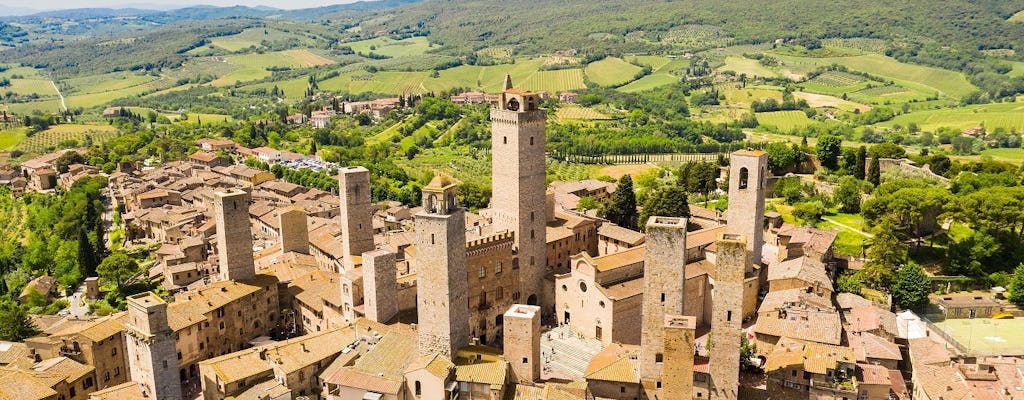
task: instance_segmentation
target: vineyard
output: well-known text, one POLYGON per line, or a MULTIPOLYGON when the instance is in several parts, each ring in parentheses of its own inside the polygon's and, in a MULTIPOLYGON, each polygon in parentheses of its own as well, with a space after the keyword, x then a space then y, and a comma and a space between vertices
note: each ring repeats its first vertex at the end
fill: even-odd
POLYGON ((665 33, 662 37, 662 42, 676 45, 688 49, 697 49, 719 47, 724 47, 728 45, 732 42, 732 38, 719 27, 708 25, 685 25, 679 28, 673 29, 665 33))
POLYGON ((15 147, 29 154, 41 154, 63 147, 67 148, 82 146, 87 136, 95 143, 101 143, 117 136, 118 132, 115 127, 104 125, 55 125, 48 129, 37 133, 27 138, 15 147))
POLYGON ((608 120, 612 119, 593 108, 576 106, 564 106, 560 108, 555 113, 559 120, 608 120))
POLYGON ((812 82, 831 87, 839 88, 852 86, 867 81, 867 79, 859 75, 838 71, 829 71, 819 75, 811 80, 812 82))
POLYGON ((828 47, 834 47, 851 48, 874 53, 884 53, 888 46, 886 41, 881 39, 867 38, 833 38, 822 40, 822 45, 828 47))
POLYGON ((910 92, 907 89, 897 85, 886 85, 882 86, 878 86, 864 89, 858 92, 858 93, 870 96, 885 96, 897 94, 902 94, 910 92))

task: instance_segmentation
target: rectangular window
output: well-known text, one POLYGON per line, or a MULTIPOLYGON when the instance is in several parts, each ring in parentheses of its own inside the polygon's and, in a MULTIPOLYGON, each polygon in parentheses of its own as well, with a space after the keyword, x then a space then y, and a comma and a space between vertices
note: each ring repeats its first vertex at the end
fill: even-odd
POLYGON ((499 274, 502 272, 503 268, 503 264, 500 262, 496 265, 495 270, 495 274, 499 274))
POLYGON ((487 267, 484 266, 480 267, 478 276, 481 280, 482 279, 486 277, 486 268, 487 267))
POLYGON ((728 311, 727 312, 727 321, 731 321, 732 313, 732 311, 730 310, 728 311))

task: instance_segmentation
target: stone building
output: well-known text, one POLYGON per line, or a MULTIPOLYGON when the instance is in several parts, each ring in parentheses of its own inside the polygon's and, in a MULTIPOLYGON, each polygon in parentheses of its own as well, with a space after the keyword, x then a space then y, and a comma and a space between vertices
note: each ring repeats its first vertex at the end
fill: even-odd
POLYGON ((251 227, 249 219, 249 194, 241 190, 235 190, 216 192, 215 212, 218 258, 222 280, 242 280, 253 279, 255 272, 251 227))
POLYGON ((753 266, 761 264, 761 252, 763 245, 765 194, 767 175, 767 153, 759 150, 741 150, 732 153, 730 158, 729 199, 727 232, 732 234, 741 235, 747 239, 747 251, 750 258, 746 271, 750 271, 753 266))
POLYGON ((175 337, 168 321, 168 304, 151 292, 128 296, 129 322, 127 327, 128 341, 128 357, 131 368, 132 381, 140 383, 144 393, 162 400, 182 400, 181 385, 175 363, 175 337))
POLYGON ((642 313, 643 321, 641 339, 641 376, 644 381, 660 382, 663 362, 664 332, 663 328, 666 315, 682 315, 684 311, 684 292, 685 286, 687 219, 652 216, 646 223, 647 240, 644 267, 643 285, 644 289, 642 313))
POLYGON ((712 294, 711 347, 715 350, 710 353, 711 399, 738 399, 739 377, 739 351, 743 305, 744 271, 749 260, 747 238, 740 235, 724 234, 716 243, 718 252, 712 294))
POLYGON ((541 361, 540 340, 540 306, 514 305, 504 314, 504 337, 503 348, 505 357, 512 360, 512 371, 516 380, 520 382, 534 382, 540 378, 541 361))
POLYGON ((363 264, 362 270, 363 274, 364 312, 367 319, 377 322, 386 323, 396 316, 399 311, 396 274, 395 254, 386 250, 375 250, 362 254, 363 264))
POLYGON ((417 309, 418 317, 418 347, 420 355, 431 355, 438 354, 451 359, 457 350, 469 343, 468 292, 465 240, 465 222, 464 211, 456 204, 455 184, 437 175, 423 190, 423 211, 416 215, 416 236, 418 283, 417 309))
POLYGON ((497 106, 491 110, 492 152, 492 201, 493 222, 496 231, 504 230, 515 232, 515 246, 519 260, 520 272, 520 289, 528 305, 542 305, 545 310, 552 310, 553 299, 542 299, 546 270, 546 160, 545 151, 546 111, 539 108, 540 100, 536 93, 513 88, 511 78, 507 76, 497 106))
POLYGON ((693 398, 694 388, 694 354, 696 322, 695 318, 676 315, 665 315, 663 328, 663 345, 662 349, 664 357, 660 379, 661 385, 661 390, 658 398, 669 400, 688 400, 693 398))
POLYGON ((342 252, 348 259, 345 264, 347 268, 351 268, 361 263, 356 259, 364 253, 375 249, 373 238, 372 211, 375 207, 371 201, 371 194, 369 172, 365 167, 347 167, 339 170, 339 192, 344 193, 340 197, 340 213, 342 252))

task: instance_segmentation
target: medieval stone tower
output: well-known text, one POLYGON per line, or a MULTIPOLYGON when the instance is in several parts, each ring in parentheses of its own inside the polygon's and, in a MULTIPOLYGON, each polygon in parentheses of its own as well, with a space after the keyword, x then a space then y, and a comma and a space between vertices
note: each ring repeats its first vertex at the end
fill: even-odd
POLYGON ((255 277, 255 271, 252 236, 249 215, 249 193, 238 189, 232 189, 227 191, 215 193, 215 212, 218 258, 221 280, 247 280, 255 277))
POLYGON ((304 254, 309 254, 309 244, 307 220, 307 213, 300 207, 296 206, 292 206, 280 211, 278 215, 278 220, 280 232, 281 248, 281 253, 294 252, 304 254))
POLYGON ((168 324, 167 303, 150 291, 128 297, 129 322, 126 328, 128 357, 132 380, 139 383, 148 397, 164 400, 182 400, 181 385, 179 377, 174 335, 168 324))
POLYGON ((532 305, 543 304, 546 310, 553 303, 553 299, 542 299, 546 260, 545 253, 546 249, 545 152, 546 111, 539 108, 540 98, 536 93, 512 88, 511 78, 507 77, 497 105, 490 113, 492 136, 492 198, 493 222, 496 230, 506 229, 515 232, 515 245, 517 249, 522 296, 532 305))
POLYGON ((371 201, 370 175, 366 168, 359 166, 355 167, 346 167, 339 170, 340 218, 342 225, 341 238, 343 254, 347 256, 345 263, 347 269, 358 263, 353 262, 354 258, 374 249, 372 219, 373 205, 371 201))
POLYGON ((712 302, 710 368, 711 383, 710 398, 715 399, 734 400, 738 398, 739 361, 738 356, 740 349, 744 272, 748 262, 747 239, 740 235, 725 233, 717 241, 716 265, 712 293, 712 302))
POLYGON ((654 216, 647 221, 646 230, 647 234, 643 282, 644 286, 642 309, 641 354, 641 379, 648 382, 661 380, 664 358, 664 331, 665 315, 682 315, 684 301, 686 232, 688 220, 684 218, 675 218, 654 216))
POLYGON ((399 312, 397 296, 396 267, 396 254, 386 250, 374 250, 363 254, 363 278, 364 310, 366 318, 377 322, 386 323, 399 312))
POLYGON ((541 328, 540 324, 541 308, 536 306, 514 304, 503 316, 504 330, 504 355, 510 362, 515 378, 518 382, 534 382, 540 378, 541 357, 540 352, 541 328))
POLYGON ((416 247, 417 251, 416 262, 417 281, 418 347, 421 355, 439 354, 452 359, 458 349, 467 345, 469 341, 468 277, 466 255, 466 239, 464 210, 456 204, 456 184, 438 175, 423 190, 423 211, 415 215, 416 247))
POLYGON ((661 378, 662 388, 658 398, 668 400, 689 400, 693 398, 693 374, 696 319, 691 316, 666 315, 664 322, 664 365, 661 378))
POLYGON ((749 268, 761 263, 761 252, 763 241, 765 194, 767 174, 767 153, 759 150, 740 150, 731 154, 730 165, 727 220, 727 232, 744 236, 747 240, 747 248, 750 258, 749 268))

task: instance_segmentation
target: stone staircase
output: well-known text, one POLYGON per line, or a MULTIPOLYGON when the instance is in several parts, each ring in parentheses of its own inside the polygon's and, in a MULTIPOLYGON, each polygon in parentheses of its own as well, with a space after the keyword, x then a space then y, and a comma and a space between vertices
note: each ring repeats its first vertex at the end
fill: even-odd
POLYGON ((541 342, 541 352, 545 367, 551 369, 544 374, 560 375, 566 378, 574 380, 582 379, 587 368, 592 358, 606 347, 599 340, 582 338, 570 330, 568 326, 563 325, 543 334, 541 342))

